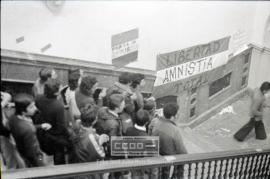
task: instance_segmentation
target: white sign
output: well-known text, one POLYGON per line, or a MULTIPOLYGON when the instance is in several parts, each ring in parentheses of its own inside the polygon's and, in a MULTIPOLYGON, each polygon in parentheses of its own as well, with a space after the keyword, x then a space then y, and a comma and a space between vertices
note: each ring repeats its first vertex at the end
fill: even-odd
POLYGON ((191 61, 184 63, 158 71, 156 75, 156 80, 154 86, 158 86, 184 79, 196 75, 206 72, 223 65, 227 63, 228 59, 228 51, 227 51, 214 55, 202 58, 197 60, 191 61))
POLYGON ((118 58, 118 57, 126 55, 133 52, 138 51, 138 46, 137 39, 133 39, 135 40, 128 41, 121 44, 118 44, 112 47, 112 59, 118 58))

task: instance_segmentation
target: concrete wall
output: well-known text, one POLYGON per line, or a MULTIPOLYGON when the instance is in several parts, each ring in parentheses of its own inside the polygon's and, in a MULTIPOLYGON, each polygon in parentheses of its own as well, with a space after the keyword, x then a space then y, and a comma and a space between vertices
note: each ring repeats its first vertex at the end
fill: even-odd
POLYGON ((98 81, 99 86, 108 88, 108 87, 112 86, 114 82, 118 81, 118 76, 122 71, 126 71, 136 73, 141 73, 145 74, 146 80, 145 78, 146 84, 142 92, 151 93, 154 81, 155 80, 154 71, 137 69, 131 68, 124 68, 120 71, 121 70, 115 70, 112 65, 107 65, 88 62, 83 61, 74 59, 61 58, 34 54, 27 54, 37 60, 30 60, 25 58, 25 54, 20 52, 14 51, 5 50, 1 49, 1 80, 6 81, 17 83, 32 84, 38 77, 38 73, 41 68, 50 67, 54 68, 56 70, 58 77, 63 85, 67 84, 68 76, 68 69, 72 69, 77 68, 84 70, 85 75, 91 75, 96 77, 98 81))
POLYGON ((250 76, 248 82, 248 87, 253 88, 251 89, 256 88, 260 86, 262 82, 266 81, 270 81, 270 49, 268 48, 262 48, 252 45, 253 47, 252 55, 251 59, 250 76))
POLYGON ((3 1, 1 4, 1 47, 5 49, 16 50, 25 52, 43 54, 62 57, 79 59, 110 64, 111 62, 111 36, 133 28, 139 28, 139 54, 138 61, 129 66, 147 69, 155 69, 156 59, 157 54, 160 54, 181 49, 227 36, 239 31, 243 32, 244 36, 242 39, 243 43, 256 42, 261 43, 265 25, 268 14, 270 2, 230 2, 222 1, 218 2, 208 1, 203 2, 199 1, 192 2, 180 1, 154 1, 139 2, 133 1, 129 2, 119 1, 120 2, 96 1, 66 1, 62 9, 59 13, 55 14, 49 11, 44 2, 40 1, 3 1), (41 48, 49 43, 53 46, 46 51, 41 53, 41 48), (16 39, 23 36, 25 41, 16 44, 16 39))

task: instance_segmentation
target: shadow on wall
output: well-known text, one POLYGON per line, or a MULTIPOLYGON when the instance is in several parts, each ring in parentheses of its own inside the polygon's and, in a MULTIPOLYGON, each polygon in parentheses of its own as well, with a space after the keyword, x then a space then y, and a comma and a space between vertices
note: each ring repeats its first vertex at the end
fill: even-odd
POLYGON ((263 35, 264 39, 263 42, 264 46, 270 48, 270 13, 266 21, 265 26, 264 33, 264 37, 263 35))

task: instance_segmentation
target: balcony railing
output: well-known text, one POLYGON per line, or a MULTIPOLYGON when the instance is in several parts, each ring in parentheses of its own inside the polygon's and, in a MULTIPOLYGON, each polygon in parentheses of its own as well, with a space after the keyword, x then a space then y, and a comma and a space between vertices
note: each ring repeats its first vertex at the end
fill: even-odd
POLYGON ((247 149, 243 150, 219 152, 183 155, 165 156, 160 157, 133 159, 121 160, 103 161, 87 163, 43 167, 13 170, 4 171, 2 174, 3 179, 30 178, 53 178, 57 179, 68 178, 68 179, 89 178, 94 175, 101 175, 105 173, 109 173, 123 171, 154 169, 160 170, 161 168, 174 166, 174 168, 178 168, 175 166, 181 166, 182 170, 182 176, 177 178, 220 179, 268 179, 270 176, 270 149, 247 149))

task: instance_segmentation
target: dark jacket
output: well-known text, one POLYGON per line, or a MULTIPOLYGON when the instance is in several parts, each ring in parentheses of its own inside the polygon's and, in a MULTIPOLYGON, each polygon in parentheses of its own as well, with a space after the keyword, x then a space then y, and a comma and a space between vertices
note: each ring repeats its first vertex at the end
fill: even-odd
POLYGON ((98 120, 95 126, 96 130, 99 135, 104 134, 106 134, 110 136, 122 136, 123 132, 123 127, 122 122, 119 117, 111 113, 107 107, 103 107, 99 109, 98 114, 98 120))
POLYGON ((92 162, 97 161, 104 158, 105 157, 105 153, 104 152, 103 147, 98 144, 98 137, 94 131, 88 130, 81 128, 78 134, 78 140, 75 145, 74 150, 75 148, 76 161, 77 163, 86 162, 92 162))
POLYGON ((81 93, 80 89, 78 87, 75 92, 75 98, 77 106, 79 110, 87 104, 89 104, 89 103, 94 105, 95 103, 94 99, 93 98, 93 97, 85 95, 86 94, 81 93))
POLYGON ((40 121, 48 123, 52 125, 52 127, 50 130, 43 132, 45 133, 49 143, 43 145, 51 146, 58 145, 62 146, 66 146, 69 145, 69 140, 68 142, 69 134, 67 128, 67 124, 65 120, 64 109, 64 105, 59 100, 55 99, 47 98, 44 96, 38 96, 36 99, 36 105, 37 107, 40 111, 40 117, 42 118, 40 121))
POLYGON ((160 122, 156 129, 154 130, 152 135, 155 136, 159 136, 160 146, 160 154, 163 155, 171 155, 182 154, 186 154, 187 152, 182 139, 181 135, 180 130, 176 125, 175 123, 169 120, 164 119, 160 119, 160 122))
POLYGON ((23 158, 25 162, 29 167, 44 166, 43 155, 39 145, 39 143, 36 136, 36 131, 35 127, 31 121, 27 121, 23 119, 17 118, 19 117, 15 115, 10 118, 10 119, 9 123, 11 132, 16 142, 16 145, 19 152, 23 158))
POLYGON ((126 136, 148 136, 147 132, 142 130, 140 130, 134 127, 134 126, 129 128, 128 128, 126 132, 126 136))

